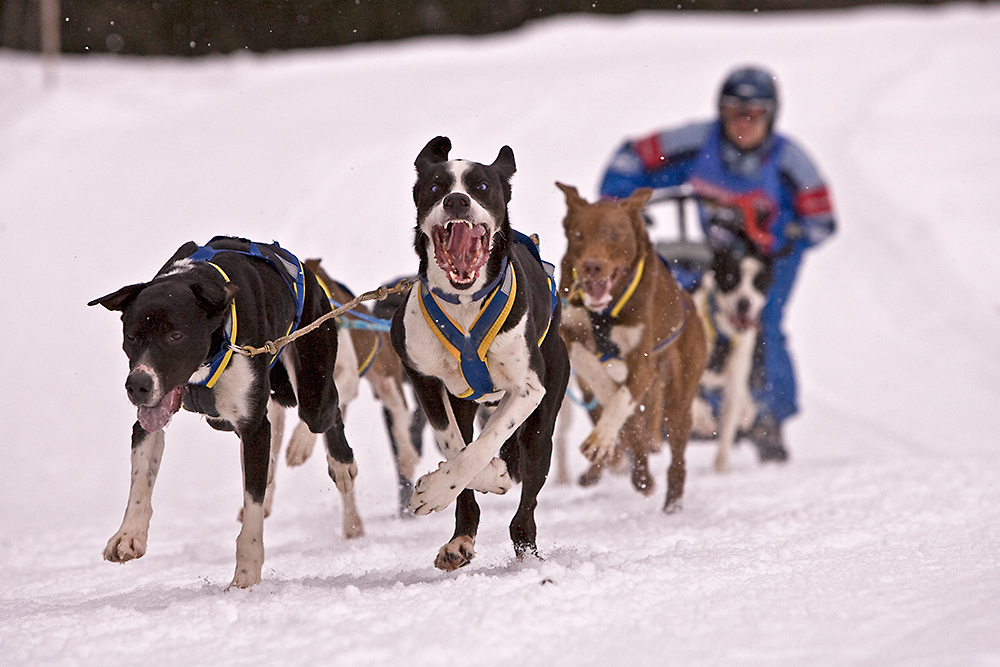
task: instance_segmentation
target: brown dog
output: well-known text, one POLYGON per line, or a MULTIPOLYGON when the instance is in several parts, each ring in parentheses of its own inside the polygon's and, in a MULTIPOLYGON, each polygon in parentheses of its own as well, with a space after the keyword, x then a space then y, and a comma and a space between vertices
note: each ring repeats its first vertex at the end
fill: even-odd
MULTIPOLYGON (((369 381, 376 398, 382 403, 384 415, 396 462, 399 490, 400 513, 406 513, 412 491, 414 472, 420 456, 412 440, 409 425, 411 417, 403 389, 404 372, 399 358, 392 347, 387 330, 354 326, 350 320, 359 321, 352 313, 370 314, 364 305, 359 304, 353 311, 337 318, 338 338, 340 350, 334 372, 335 383, 339 392, 341 407, 346 419, 347 405, 358 395, 359 381, 362 376, 369 381)), ((327 274, 320 265, 320 259, 308 259, 304 263, 328 293, 332 306, 338 307, 354 298, 347 288, 327 274)), ((315 439, 300 422, 291 438, 286 453, 286 461, 291 468, 303 464, 311 455, 315 439)), ((345 537, 351 538, 363 536, 363 525, 356 508, 353 492, 344 495, 343 525, 345 537)))
POLYGON ((655 485, 648 469, 648 453, 658 451, 664 436, 669 442, 671 454, 664 511, 679 510, 686 475, 685 452, 692 426, 692 403, 708 358, 704 329, 689 295, 678 285, 649 240, 641 210, 653 192, 648 188, 636 190, 627 200, 587 203, 574 187, 556 183, 565 194, 568 211, 563 223, 569 246, 562 262, 561 295, 567 302, 560 330, 570 352, 571 364, 586 401, 596 400, 598 405, 589 411, 595 426, 580 448, 593 465, 581 483, 596 482, 601 468, 616 456, 616 445, 631 456, 633 487, 648 496, 655 485))

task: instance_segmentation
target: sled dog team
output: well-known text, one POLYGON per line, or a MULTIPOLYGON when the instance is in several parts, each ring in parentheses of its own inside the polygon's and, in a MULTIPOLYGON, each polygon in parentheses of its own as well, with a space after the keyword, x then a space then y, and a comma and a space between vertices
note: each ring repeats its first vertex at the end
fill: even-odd
POLYGON ((516 160, 506 145, 490 165, 450 158, 451 141, 436 136, 417 155, 413 196, 417 213, 412 241, 418 258, 412 285, 388 318, 373 317, 364 306, 295 338, 295 334, 352 297, 316 260, 302 260, 278 244, 228 237, 181 245, 149 282, 129 285, 89 303, 120 312, 129 371, 124 387, 138 414, 131 434, 131 483, 123 522, 104 550, 105 560, 123 562, 143 556, 147 547, 152 492, 164 446, 164 428, 180 408, 203 414, 211 428, 235 432, 241 444, 244 495, 232 585, 244 588, 260 582, 264 558, 263 523, 271 508, 275 465, 283 437, 285 408, 296 407, 299 419, 285 452, 290 466, 308 459, 317 435, 323 435, 329 475, 344 498, 344 536, 357 537, 364 532, 352 498, 357 465, 344 433, 344 412, 365 376, 382 404, 399 474, 401 510, 421 515, 455 506, 455 530, 436 555, 435 566, 448 572, 468 564, 474 556, 480 513, 474 492, 503 494, 520 482, 520 501, 509 525, 515 556, 537 555, 535 507, 550 466, 556 420, 572 373, 593 427, 580 448, 591 464, 580 483, 593 484, 607 467, 629 467, 634 488, 647 495, 655 489, 647 458, 666 441, 670 451, 664 511, 680 510, 685 482, 685 451, 690 435, 719 438, 716 469, 726 470, 729 451, 742 425, 752 423, 754 407, 748 390, 757 320, 767 292, 768 259, 750 253, 735 257, 720 248, 696 293, 681 288, 649 239, 643 210, 654 191, 643 187, 625 199, 587 202, 573 186, 557 184, 565 196, 567 249, 558 283, 552 265, 542 261, 536 242, 513 228, 507 212, 516 160), (422 422, 413 430, 402 384, 409 383, 445 460, 414 482, 422 422), (716 330, 739 342, 725 360, 709 359, 709 338, 716 330), (724 390, 718 424, 699 392, 705 388, 724 390), (248 347, 292 338, 282 349, 251 355, 248 347))

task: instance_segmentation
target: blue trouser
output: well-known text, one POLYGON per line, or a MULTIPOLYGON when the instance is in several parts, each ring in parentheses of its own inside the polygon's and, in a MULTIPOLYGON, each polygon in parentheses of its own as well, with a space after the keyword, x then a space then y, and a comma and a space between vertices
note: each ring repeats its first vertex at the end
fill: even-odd
POLYGON ((785 307, 793 286, 802 258, 802 248, 797 248, 787 256, 776 258, 773 267, 773 280, 768 297, 768 301, 761 314, 762 333, 760 341, 764 374, 763 386, 755 392, 754 398, 761 406, 763 412, 770 412, 777 421, 781 422, 798 412, 797 389, 793 363, 787 348, 786 337, 781 325, 785 307))

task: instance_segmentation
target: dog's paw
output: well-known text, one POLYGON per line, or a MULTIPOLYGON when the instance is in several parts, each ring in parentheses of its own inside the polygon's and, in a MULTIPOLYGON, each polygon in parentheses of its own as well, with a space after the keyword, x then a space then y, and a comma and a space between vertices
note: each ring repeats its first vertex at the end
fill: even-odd
POLYGON ((700 397, 696 396, 692 404, 692 437, 702 439, 711 439, 716 437, 717 433, 717 425, 710 406, 705 400, 700 397))
POLYGON ((588 487, 596 485, 600 481, 603 469, 601 465, 593 464, 578 478, 578 484, 582 487, 588 487))
POLYGON ((356 461, 352 461, 349 463, 341 463, 328 456, 328 472, 330 477, 334 482, 338 490, 343 494, 350 493, 353 489, 354 485, 354 481, 358 473, 358 469, 356 461))
POLYGON ((237 563, 235 574, 233 579, 228 588, 236 587, 237 588, 245 589, 261 582, 262 576, 261 577, 262 563, 249 562, 244 564, 237 563))
POLYGON ((313 450, 317 436, 309 431, 308 427, 304 422, 300 422, 295 429, 287 447, 286 454, 286 461, 289 467, 295 467, 303 464, 310 456, 313 450))
POLYGON ((523 562, 526 557, 543 561, 545 560, 539 555, 536 544, 533 542, 519 542, 514 544, 515 557, 518 562, 523 562))
POLYGON ((104 560, 122 563, 142 557, 146 553, 147 537, 146 532, 132 533, 125 531, 119 531, 108 541, 104 553, 104 560))
POLYGON ((420 461, 420 455, 413 446, 409 441, 400 446, 397 455, 397 465, 399 473, 409 480, 413 479, 416 468, 420 461))
POLYGON ((614 447, 614 441, 606 439, 600 437, 596 429, 586 438, 581 446, 581 451, 588 460, 595 464, 601 464, 606 463, 610 460, 614 447))
POLYGON ((654 492, 655 486, 655 482, 653 477, 650 473, 647 466, 643 466, 635 465, 632 471, 631 480, 633 487, 643 495, 648 497, 654 492))
POLYGON ((490 462, 466 487, 485 493, 493 493, 499 495, 505 494, 512 487, 512 482, 508 472, 506 462, 498 458, 494 458, 490 462))
POLYGON ((469 564, 474 556, 474 540, 470 537, 465 535, 456 537, 440 549, 435 560, 435 567, 441 570, 448 571, 454 571, 469 564))
POLYGON ((449 461, 443 461, 439 466, 438 470, 423 475, 416 483, 410 503, 410 508, 416 515, 425 515, 447 508, 465 488, 465 484, 459 482, 456 471, 449 461))

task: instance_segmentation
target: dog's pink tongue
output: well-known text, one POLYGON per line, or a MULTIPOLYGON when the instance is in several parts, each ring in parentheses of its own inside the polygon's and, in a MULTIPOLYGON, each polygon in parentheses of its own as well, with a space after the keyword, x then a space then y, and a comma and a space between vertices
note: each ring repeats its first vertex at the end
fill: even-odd
POLYGON ((149 433, 153 433, 162 429, 168 424, 173 414, 179 410, 184 387, 181 386, 167 393, 157 405, 151 407, 139 406, 137 412, 137 417, 143 429, 149 433))
POLYGON ((589 308, 602 307, 612 300, 610 293, 612 285, 612 280, 591 280, 589 281, 583 281, 582 286, 586 295, 585 304, 589 308))
POLYGON ((481 251, 482 238, 486 232, 485 226, 479 225, 471 226, 461 222, 452 223, 447 251, 453 267, 460 273, 470 277, 486 262, 486 256, 481 251))

